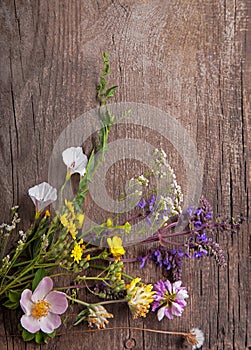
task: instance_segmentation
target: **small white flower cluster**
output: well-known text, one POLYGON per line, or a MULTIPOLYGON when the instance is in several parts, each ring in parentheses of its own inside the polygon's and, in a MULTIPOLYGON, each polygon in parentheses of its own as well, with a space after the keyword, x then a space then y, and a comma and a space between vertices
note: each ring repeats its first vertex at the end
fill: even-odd
POLYGON ((3 274, 4 274, 9 267, 11 263, 10 260, 10 256, 9 254, 7 255, 2 259, 1 264, 2 265, 0 271, 1 276, 3 274))
POLYGON ((157 208, 155 215, 155 219, 159 219, 160 214, 165 222, 171 217, 169 216, 177 215, 182 212, 181 205, 183 201, 183 196, 180 185, 177 183, 176 176, 173 169, 171 167, 168 162, 166 153, 162 150, 155 149, 154 153, 155 157, 154 164, 152 170, 152 174, 156 176, 160 179, 158 188, 158 192, 161 193, 157 208))
POLYGON ((14 206, 16 207, 12 207, 11 210, 12 217, 11 224, 2 223, 0 226, 0 235, 7 236, 9 236, 11 232, 15 229, 17 225, 20 221, 20 219, 17 212, 18 206, 14 206))
POLYGON ((16 250, 21 250, 24 245, 26 241, 27 237, 26 233, 24 231, 20 230, 19 232, 19 236, 20 238, 17 243, 17 247, 16 250))

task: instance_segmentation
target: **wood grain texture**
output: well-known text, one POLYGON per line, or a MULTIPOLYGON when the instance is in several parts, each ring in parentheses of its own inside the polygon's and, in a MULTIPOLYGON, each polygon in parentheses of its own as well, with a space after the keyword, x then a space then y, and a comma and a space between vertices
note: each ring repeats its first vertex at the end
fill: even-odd
MULTIPOLYGON (((222 236, 218 239, 227 252, 227 266, 226 270, 218 269, 214 261, 205 260, 186 262, 182 282, 189 287, 189 303, 182 318, 158 323, 155 313, 144 320, 133 321, 124 305, 110 309, 116 315, 110 326, 131 326, 175 330, 188 330, 194 326, 200 327, 205 333, 206 340, 203 349, 220 350, 251 350, 250 307, 250 261, 249 257, 251 168, 250 157, 251 143, 250 139, 251 123, 250 113, 251 63, 251 26, 248 20, 251 15, 251 4, 249 0, 174 0, 170 1, 152 0, 97 0, 93 1, 41 0, 28 1, 14 0, 2 0, 0 9, 1 27, 1 59, 0 84, 1 98, 0 141, 0 183, 3 190, 0 198, 1 220, 7 219, 10 206, 19 204, 23 226, 27 227, 33 215, 33 206, 27 195, 27 189, 37 183, 47 180, 49 159, 56 140, 67 125, 85 112, 97 106, 96 93, 100 69, 102 51, 109 51, 112 65, 111 82, 120 86, 114 101, 147 103, 171 114, 189 133, 197 148, 203 167, 203 193, 213 204, 214 212, 232 216, 241 212, 249 219, 238 235, 232 237, 222 236)), ((60 336, 41 348, 46 350, 83 349, 96 348, 145 350, 182 348, 177 338, 150 333, 126 330, 91 334, 75 333, 72 329, 69 334, 60 336)), ((40 349, 36 344, 24 344, 17 336, 16 315, 3 309, 0 315, 0 350, 23 350, 40 349)), ((158 146, 172 147, 168 142, 152 131, 134 129, 132 133, 158 146)), ((184 187, 189 186, 189 179, 183 179, 184 168, 177 152, 170 152, 169 156, 178 178, 184 187)), ((148 268, 144 271, 146 281, 150 281, 156 270, 148 268)), ((119 181, 121 170, 115 167, 110 178, 119 181)), ((115 188, 111 179, 108 187, 115 188)))

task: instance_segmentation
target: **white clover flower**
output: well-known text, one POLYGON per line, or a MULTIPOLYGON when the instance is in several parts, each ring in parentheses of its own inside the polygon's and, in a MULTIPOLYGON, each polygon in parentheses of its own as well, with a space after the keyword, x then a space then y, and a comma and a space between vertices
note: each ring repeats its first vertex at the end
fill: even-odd
POLYGON ((33 187, 28 190, 28 193, 36 208, 36 212, 39 213, 49 205, 53 202, 57 200, 57 190, 47 183, 45 182, 44 182, 40 184, 33 187))
POLYGON ((71 175, 75 173, 79 173, 81 177, 82 176, 86 173, 86 167, 88 162, 88 158, 87 157, 83 152, 82 148, 80 147, 70 147, 63 151, 62 155, 63 159, 63 161, 67 167, 68 171, 71 175))

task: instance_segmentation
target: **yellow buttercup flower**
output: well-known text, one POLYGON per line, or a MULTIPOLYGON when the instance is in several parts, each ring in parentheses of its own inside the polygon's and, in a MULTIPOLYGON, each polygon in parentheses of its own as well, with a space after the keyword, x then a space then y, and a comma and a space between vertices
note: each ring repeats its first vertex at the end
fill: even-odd
POLYGON ((110 249, 110 251, 117 260, 119 260, 121 256, 125 254, 125 251, 122 245, 122 239, 120 237, 116 236, 112 237, 114 238, 108 238, 107 241, 108 245, 110 249))

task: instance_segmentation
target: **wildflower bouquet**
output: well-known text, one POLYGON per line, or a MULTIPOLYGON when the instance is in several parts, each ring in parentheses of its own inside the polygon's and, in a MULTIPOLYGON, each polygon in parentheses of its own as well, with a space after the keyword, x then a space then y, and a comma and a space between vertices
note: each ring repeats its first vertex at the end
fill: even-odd
MULTIPOLYGON (((117 217, 107 219, 99 225, 85 228, 85 214, 83 208, 87 205, 86 201, 89 187, 95 173, 102 162, 108 145, 108 135, 114 120, 107 103, 114 94, 117 86, 107 87, 107 76, 110 72, 109 54, 103 54, 103 67, 98 90, 100 129, 98 136, 99 143, 92 151, 88 159, 81 147, 69 147, 63 151, 62 158, 66 168, 65 180, 58 195, 56 189, 44 182, 29 189, 28 193, 35 206, 34 220, 29 229, 25 231, 18 229, 18 241, 13 243, 12 232, 17 230, 20 220, 17 207, 12 207, 10 223, 0 224, 1 245, 0 250, 0 299, 3 306, 13 310, 21 307, 23 312, 19 327, 24 340, 42 343, 55 336, 70 303, 79 305, 81 309, 76 316, 74 326, 86 321, 91 328, 104 329, 113 316, 106 308, 112 303, 127 303, 133 318, 146 317, 150 310, 156 312, 159 322, 165 317, 170 320, 182 314, 186 306, 188 297, 187 289, 182 284, 182 264, 185 259, 209 257, 213 257, 219 265, 224 267, 226 263, 223 251, 215 239, 216 230, 235 232, 243 219, 214 218, 212 208, 206 199, 202 197, 197 207, 182 208, 183 198, 181 188, 163 150, 154 150, 152 167, 148 172, 131 179, 129 185, 130 193, 137 193, 140 197, 133 216, 124 221, 117 217), (123 239, 131 234, 132 224, 146 222, 151 234, 141 241, 150 246, 141 256, 126 258, 127 247, 123 243, 123 239), (159 281, 145 282, 138 276, 129 276, 125 271, 126 263, 136 263, 141 270, 146 264, 155 264, 168 274, 168 278, 164 277, 159 281), (80 177, 78 191, 73 200, 64 198, 64 189, 76 172, 80 177), (155 189, 147 192, 138 188, 148 189, 153 177, 161 179, 160 196, 156 195, 155 189), (98 299, 95 303, 83 300, 79 292, 83 287, 98 299), (59 206, 55 212, 49 210, 49 206, 58 200, 59 206), (64 276, 71 281, 70 285, 64 285, 63 278, 55 280, 59 276, 64 276), (181 218, 187 222, 181 230, 177 230, 181 218), (98 161, 94 158, 98 151, 99 155, 98 161)), ((203 333, 196 328, 188 332, 178 332, 158 331, 162 333, 181 334, 194 349, 199 348, 204 340, 203 333)), ((142 233, 139 225, 137 235, 142 233)), ((157 330, 143 329, 152 332, 157 330)))

